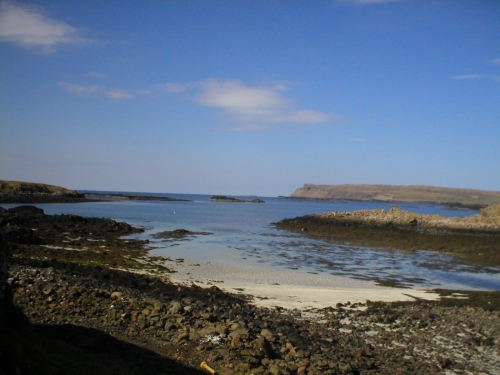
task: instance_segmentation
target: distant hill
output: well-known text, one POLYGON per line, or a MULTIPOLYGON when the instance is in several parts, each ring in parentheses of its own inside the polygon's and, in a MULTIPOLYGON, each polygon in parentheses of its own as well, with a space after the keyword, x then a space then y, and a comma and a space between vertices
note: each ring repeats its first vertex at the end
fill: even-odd
POLYGON ((62 187, 38 183, 0 180, 0 203, 62 203, 83 202, 87 201, 84 195, 76 191, 67 189, 62 187))
POLYGON ((289 198, 316 199, 325 199, 367 201, 401 202, 422 203, 431 203, 451 205, 474 206, 483 207, 488 205, 500 203, 500 192, 469 189, 448 188, 429 186, 411 185, 407 186, 389 185, 343 184, 344 185, 323 185, 305 184, 304 186, 296 190, 289 198))

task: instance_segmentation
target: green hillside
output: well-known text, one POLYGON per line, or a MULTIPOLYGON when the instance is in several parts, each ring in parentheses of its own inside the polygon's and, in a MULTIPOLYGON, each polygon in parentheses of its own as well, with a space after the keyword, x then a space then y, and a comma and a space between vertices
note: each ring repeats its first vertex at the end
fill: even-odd
POLYGON ((57 186, 39 183, 0 180, 0 203, 44 203, 67 202, 86 201, 84 195, 76 191, 57 186))

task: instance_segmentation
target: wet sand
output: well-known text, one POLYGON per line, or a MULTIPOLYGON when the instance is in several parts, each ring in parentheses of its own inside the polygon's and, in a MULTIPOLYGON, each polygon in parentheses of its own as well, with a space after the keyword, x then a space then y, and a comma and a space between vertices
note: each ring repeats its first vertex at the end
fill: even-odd
POLYGON ((421 289, 397 288, 376 285, 371 282, 350 279, 345 277, 325 276, 296 271, 279 271, 267 269, 248 269, 235 266, 207 263, 196 263, 188 261, 165 260, 160 263, 175 272, 170 275, 171 282, 187 285, 194 284, 203 287, 210 287, 214 285, 227 292, 249 295, 253 304, 263 307, 274 307, 278 306, 289 309, 297 309, 301 310, 334 306, 338 303, 364 303, 368 300, 389 302, 394 301, 413 301, 417 299, 435 300, 439 298, 438 294, 421 289))

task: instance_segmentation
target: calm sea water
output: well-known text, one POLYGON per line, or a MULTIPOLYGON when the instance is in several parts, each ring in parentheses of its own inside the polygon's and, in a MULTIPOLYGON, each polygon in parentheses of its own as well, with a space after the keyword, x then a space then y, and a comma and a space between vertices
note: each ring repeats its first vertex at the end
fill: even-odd
MULTIPOLYGON (((300 201, 271 197, 260 197, 267 203, 235 203, 209 202, 210 195, 160 194, 147 194, 191 200, 191 202, 129 201, 117 201, 68 204, 36 204, 48 214, 75 214, 87 217, 107 217, 146 228, 146 232, 134 236, 141 239, 149 239, 152 253, 175 259, 181 258, 197 262, 221 263, 251 268, 289 269, 316 274, 341 276, 367 280, 395 280, 405 285, 419 287, 482 290, 500 290, 500 267, 479 268, 458 262, 454 257, 425 251, 418 251, 412 254, 401 252, 335 244, 276 229, 271 223, 287 218, 313 213, 336 211, 352 211, 362 209, 391 209, 390 203, 368 202, 330 202, 300 201), (209 232, 212 234, 189 237, 181 240, 163 240, 152 237, 155 233, 176 229, 186 229, 193 232, 209 232)), ((445 216, 464 217, 478 212, 449 210, 437 205, 399 204, 400 209, 425 214, 439 214, 445 216)), ((238 197, 251 200, 258 197, 238 197)), ((17 205, 1 205, 9 208, 17 205)))

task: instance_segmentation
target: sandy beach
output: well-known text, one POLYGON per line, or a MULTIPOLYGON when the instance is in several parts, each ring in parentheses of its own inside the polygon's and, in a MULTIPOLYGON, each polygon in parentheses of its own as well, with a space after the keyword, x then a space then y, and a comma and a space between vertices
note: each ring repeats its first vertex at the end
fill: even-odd
POLYGON ((416 299, 435 300, 440 297, 435 293, 420 289, 398 288, 379 286, 372 282, 357 280, 335 276, 326 276, 301 272, 297 270, 249 269, 235 266, 209 263, 198 263, 187 261, 166 260, 163 265, 175 272, 169 276, 172 282, 189 286, 193 284, 203 287, 216 286, 224 291, 252 296, 251 302, 260 307, 273 307, 280 306, 284 308, 304 310, 314 308, 322 308, 334 306, 338 303, 364 303, 368 300, 389 302, 394 301, 411 301, 416 299))

